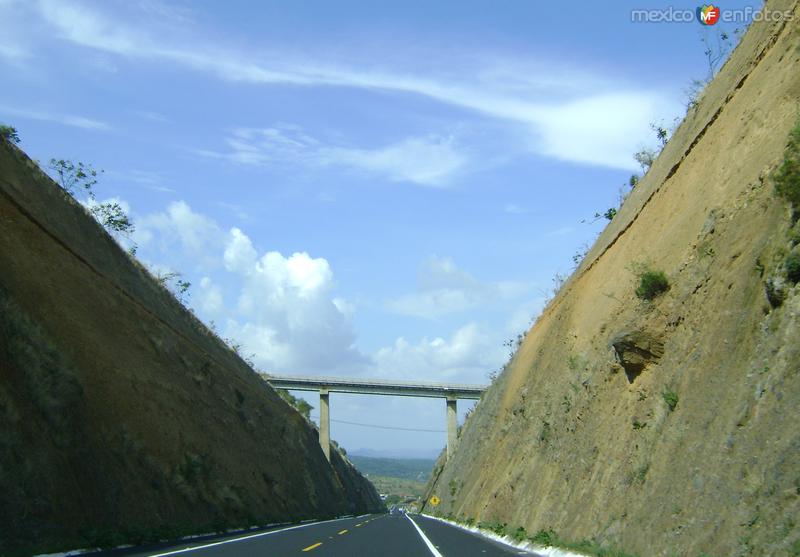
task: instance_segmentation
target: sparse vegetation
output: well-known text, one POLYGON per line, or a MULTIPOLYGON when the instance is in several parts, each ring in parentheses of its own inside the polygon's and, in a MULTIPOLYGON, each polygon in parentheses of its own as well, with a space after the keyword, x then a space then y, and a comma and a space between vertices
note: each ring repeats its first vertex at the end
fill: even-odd
POLYGON ((483 522, 478 524, 479 528, 490 531, 499 535, 507 535, 519 543, 527 541, 539 546, 552 547, 576 551, 589 556, 600 557, 635 557, 630 554, 611 546, 605 546, 593 540, 585 540, 577 542, 562 539, 552 528, 542 529, 528 537, 523 526, 519 527, 509 534, 506 523, 487 523, 483 522))
POLYGON ((52 158, 48 167, 54 174, 57 184, 67 193, 74 198, 77 190, 83 190, 92 201, 96 198, 93 189, 98 182, 98 177, 103 171, 97 171, 91 165, 80 162, 75 163, 69 160, 52 158))
POLYGON ((646 174, 652 166, 656 159, 659 154, 653 149, 647 148, 643 148, 636 153, 635 152, 633 156, 636 161, 641 167, 644 174, 646 174))
POLYGON ((800 282, 800 252, 794 251, 789 254, 785 260, 784 264, 786 272, 787 279, 794 284, 800 282))
POLYGON ((790 133, 788 143, 784 153, 784 159, 776 171, 772 175, 776 193, 790 203, 795 213, 795 220, 797 220, 797 213, 800 212, 800 119, 798 119, 794 127, 790 133))
POLYGON ((678 394, 671 390, 667 388, 662 394, 663 399, 669 408, 670 411, 674 411, 677 406, 679 399, 678 394))
POLYGON ((0 137, 9 142, 16 144, 20 143, 20 139, 17 131, 14 127, 4 124, 0 124, 0 137))
POLYGON ((520 526, 514 530, 511 534, 512 539, 518 543, 525 541, 527 541, 528 537, 527 533, 524 527, 520 526))
MULTIPOLYGON (((182 278, 182 273, 175 271, 159 272, 155 275, 157 282, 168 290, 181 302, 191 286, 191 283, 182 278)), ((238 354, 241 348, 241 344, 237 344, 232 341, 226 340, 226 343, 238 354)))
MULTIPOLYGON (((74 198, 77 191, 83 191, 87 198, 86 205, 90 214, 107 230, 113 234, 119 234, 129 238, 135 228, 133 222, 119 203, 115 201, 97 202, 94 190, 103 171, 94 169, 92 165, 68 160, 54 158, 50 160, 49 167, 58 185, 69 195, 74 198)), ((136 247, 135 245, 131 247, 131 255, 135 254, 136 247)))
POLYGON ((507 523, 493 522, 481 522, 478 524, 478 528, 490 531, 497 535, 502 536, 507 535, 507 523))
MULTIPOLYGON (((89 210, 96 220, 105 228, 111 232, 119 233, 128 236, 134 231, 134 225, 129 217, 119 203, 115 202, 106 202, 90 206, 89 210)), ((135 246, 132 251, 135 255, 135 246)))
POLYGON ((314 407, 304 399, 293 396, 290 392, 284 389, 277 389, 277 393, 281 398, 292 406, 309 421, 311 420, 310 415, 314 407))
POLYGON ((545 530, 540 530, 530 538, 532 542, 539 545, 551 547, 555 545, 557 540, 557 536, 554 530, 550 529, 545 530))
POLYGON ((599 219, 601 216, 609 221, 613 220, 613 219, 616 215, 618 211, 618 209, 614 207, 612 207, 608 209, 601 215, 600 213, 595 213, 595 219, 599 219))
POLYGON ((651 269, 648 267, 643 267, 637 273, 638 285, 635 291, 636 296, 641 299, 647 301, 652 300, 659 295, 667 291, 670 287, 668 279, 663 271, 651 269))

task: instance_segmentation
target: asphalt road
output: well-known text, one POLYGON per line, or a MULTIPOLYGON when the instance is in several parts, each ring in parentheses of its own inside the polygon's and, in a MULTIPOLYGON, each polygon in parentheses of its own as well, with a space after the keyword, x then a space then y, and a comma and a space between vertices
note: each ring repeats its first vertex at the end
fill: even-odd
POLYGON ((125 551, 128 556, 168 557, 173 555, 181 557, 282 557, 286 556, 331 557, 505 557, 513 555, 531 555, 441 522, 418 515, 409 516, 397 513, 371 515, 305 524, 231 537, 177 545, 173 547, 147 551, 125 551))

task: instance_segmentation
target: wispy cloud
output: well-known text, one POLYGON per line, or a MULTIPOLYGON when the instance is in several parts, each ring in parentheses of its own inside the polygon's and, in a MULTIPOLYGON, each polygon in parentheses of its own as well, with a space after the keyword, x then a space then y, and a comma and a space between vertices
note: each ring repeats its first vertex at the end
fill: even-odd
POLYGON ((6 114, 13 117, 42 121, 46 121, 79 128, 94 130, 107 131, 111 129, 110 125, 101 121, 81 116, 33 110, 22 109, 6 106, 0 106, 0 113, 6 114))
POLYGON ((483 282, 458 267, 451 258, 432 256, 423 262, 419 272, 418 283, 418 290, 391 300, 386 303, 386 307, 389 311, 400 314, 431 319, 480 307, 486 307, 500 302, 518 299, 528 292, 530 286, 517 282, 483 282))
POLYGON ((504 208, 504 212, 511 214, 524 214, 528 212, 528 210, 513 203, 508 203, 504 208))
POLYGON ((558 237, 565 236, 573 232, 574 228, 569 226, 565 226, 554 230, 550 231, 545 234, 546 237, 558 237))
POLYGON ((426 186, 446 186, 467 162, 467 158, 456 145, 454 138, 431 135, 420 137, 410 137, 392 144, 372 149, 331 145, 310 136, 297 126, 282 125, 274 127, 258 129, 242 128, 236 130, 225 140, 229 151, 195 150, 196 154, 207 157, 225 159, 237 164, 263 166, 275 164, 296 164, 319 167, 340 166, 360 171, 382 175, 393 181, 414 183, 426 186))
POLYGON ((40 15, 55 29, 57 36, 76 44, 128 57, 167 61, 198 71, 207 72, 226 80, 252 83, 347 87, 402 92, 421 96, 488 116, 526 126, 530 133, 530 149, 542 155, 564 160, 613 167, 633 168, 632 155, 649 122, 674 111, 679 103, 655 91, 607 81, 583 71, 529 71, 527 63, 499 62, 485 68, 462 69, 460 74, 446 76, 448 80, 388 70, 356 70, 345 65, 314 63, 283 53, 280 58, 254 57, 222 47, 207 47, 200 42, 171 44, 148 33, 63 0, 39 0, 40 15))

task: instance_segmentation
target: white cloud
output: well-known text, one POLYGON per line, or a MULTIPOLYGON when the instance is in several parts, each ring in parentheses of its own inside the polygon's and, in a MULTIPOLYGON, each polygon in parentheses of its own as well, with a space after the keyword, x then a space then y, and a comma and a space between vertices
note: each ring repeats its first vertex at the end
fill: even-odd
POLYGON ((431 319, 454 313, 516 299, 525 294, 529 289, 526 284, 515 282, 483 282, 457 267, 453 259, 432 256, 423 263, 419 271, 417 292, 404 295, 389 301, 386 306, 390 311, 401 314, 431 319))
POLYGON ((333 272, 327 260, 299 252, 286 256, 276 251, 268 251, 260 255, 252 240, 240 228, 232 228, 226 233, 216 222, 181 201, 169 204, 166 210, 138 218, 137 240, 140 244, 141 257, 157 263, 149 265, 155 272, 182 271, 184 280, 199 275, 191 291, 191 303, 205 319, 213 319, 219 324, 222 336, 239 342, 245 355, 253 354, 255 363, 263 370, 275 373, 334 373, 342 371, 357 375, 368 368, 370 360, 356 348, 352 320, 354 306, 334 294, 335 285, 333 272))
POLYGON ((466 157, 457 150, 452 137, 443 138, 435 136, 426 137, 413 137, 383 148, 370 150, 360 149, 332 148, 322 152, 332 164, 346 165, 386 175, 393 181, 410 182, 430 186, 444 186, 466 163, 466 157))
POLYGON ((285 163, 316 167, 339 166, 386 176, 390 181, 409 182, 427 186, 443 186, 466 165, 467 159, 457 147, 453 138, 430 135, 419 137, 410 137, 395 143, 375 149, 354 148, 327 144, 308 135, 300 127, 282 124, 274 127, 261 129, 247 128, 236 129, 225 141, 231 151, 225 152, 202 150, 194 151, 201 156, 225 159, 238 164, 261 166, 285 163))
POLYGON ((31 53, 25 49, 16 45, 0 43, 0 57, 10 62, 17 63, 32 57, 31 53))
POLYGON ((496 335, 473 323, 461 327, 448 339, 437 337, 432 339, 424 338, 414 345, 401 336, 390 346, 379 349, 374 356, 375 366, 378 374, 399 379, 432 379, 442 381, 454 380, 466 383, 485 383, 487 373, 498 369, 508 357, 496 335))
POLYGON ((565 236, 573 232, 574 228, 570 226, 565 226, 554 230, 550 231, 545 234, 546 237, 556 237, 565 236))
POLYGON ((212 267, 218 263, 218 257, 214 251, 222 248, 224 235, 220 228, 213 220, 195 211, 184 201, 177 201, 168 205, 166 211, 152 214, 137 219, 133 240, 142 247, 159 249, 162 256, 172 258, 183 257, 205 266, 212 267))
MULTIPOLYGON (((288 84, 306 86, 330 86, 395 91, 417 95, 527 127, 531 135, 531 149, 540 154, 568 161, 628 169, 636 167, 630 157, 647 131, 647 124, 679 112, 680 102, 655 91, 618 83, 577 70, 564 69, 556 71, 544 66, 532 68, 527 61, 492 61, 486 66, 459 67, 458 71, 436 72, 436 78, 393 71, 357 70, 338 64, 312 63, 284 53, 271 59, 208 46, 196 39, 171 44, 162 37, 181 34, 138 30, 78 5, 59 0, 39 0, 39 12, 61 38, 83 46, 132 58, 161 60, 215 75, 225 80, 264 84, 288 84)), ((435 170, 421 173, 422 180, 438 180, 439 172, 435 170)), ((369 161, 385 169, 388 162, 376 162, 375 153, 369 161)), ((438 64, 447 68, 447 60, 438 64)), ((435 63, 427 60, 423 66, 435 63)))
POLYGON ((92 130, 106 131, 111 129, 111 126, 104 122, 86 117, 68 114, 63 114, 41 111, 22 109, 6 106, 0 106, 0 112, 15 117, 26 119, 51 122, 73 127, 92 130))
POLYGON ((281 373, 332 373, 344 368, 353 373, 361 371, 369 360, 355 348, 355 336, 347 309, 340 300, 332 296, 334 274, 325 258, 314 258, 303 252, 286 257, 272 250, 259 257, 248 237, 240 229, 232 229, 224 253, 226 269, 238 276, 241 284, 237 308, 229 320, 227 328, 228 334, 242 343, 246 352, 254 352, 256 363, 267 371, 281 373))
POLYGON ((527 210, 522 207, 518 206, 519 205, 509 203, 505 206, 504 211, 510 214, 524 214, 528 212, 527 210))
POLYGON ((239 228, 234 228, 230 231, 228 241, 223 255, 226 270, 243 274, 247 274, 255 264, 257 257, 257 253, 250 240, 239 228))
POLYGON ((203 277, 199 283, 199 287, 196 292, 194 298, 195 303, 203 313, 204 315, 212 317, 219 315, 225 307, 222 292, 219 286, 214 283, 209 277, 203 277))

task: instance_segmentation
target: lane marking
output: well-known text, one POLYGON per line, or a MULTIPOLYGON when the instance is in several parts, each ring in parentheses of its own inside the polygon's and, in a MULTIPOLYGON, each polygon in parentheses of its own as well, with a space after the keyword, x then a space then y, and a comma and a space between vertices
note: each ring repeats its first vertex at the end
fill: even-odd
POLYGON ((164 557, 203 549, 207 548, 246 540, 270 535, 315 525, 351 519, 349 517, 345 517, 326 521, 307 523, 268 532, 263 532, 247 536, 207 544, 168 552, 151 555, 150 557, 164 557))
POLYGON ((312 550, 322 545, 322 542, 318 542, 314 544, 305 548, 301 551, 306 552, 307 552, 312 550))
POLYGON ((339 532, 338 531, 338 535, 342 535, 348 532, 348 531, 349 530, 345 529, 343 530, 339 532))
POLYGON ((433 544, 421 529, 410 517, 407 513, 405 516, 411 523, 417 531, 422 539, 429 549, 434 557, 443 557, 442 555, 433 544))

